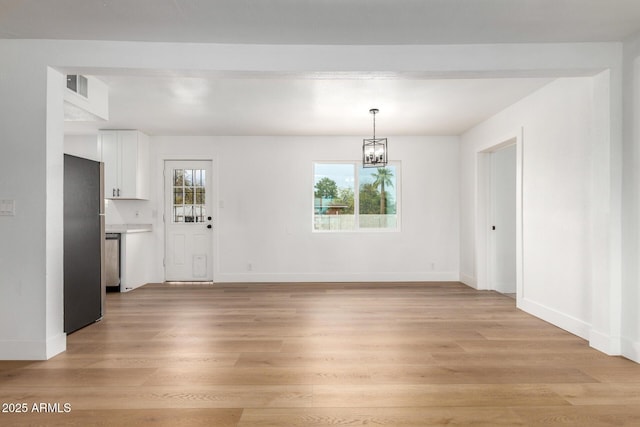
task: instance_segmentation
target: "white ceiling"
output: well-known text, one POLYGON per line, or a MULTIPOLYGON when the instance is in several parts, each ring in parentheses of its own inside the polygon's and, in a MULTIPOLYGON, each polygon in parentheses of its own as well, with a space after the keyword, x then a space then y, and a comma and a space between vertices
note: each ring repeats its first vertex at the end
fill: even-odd
MULTIPOLYGON (((620 41, 640 30, 640 0, 207 0, 0 0, 0 38, 30 38, 284 44, 444 44, 620 41)), ((435 80, 397 77, 373 78, 358 76, 298 78, 262 75, 248 76, 209 76, 191 72, 188 77, 157 73, 150 75, 99 75, 110 87, 110 122, 66 123, 68 134, 92 134, 99 128, 136 128, 153 135, 368 135, 371 131, 370 108, 380 108, 376 126, 380 135, 459 134, 547 83, 548 79, 455 79, 435 80)))
POLYGON ((296 44, 439 44, 614 41, 624 39, 640 29, 640 1, 636 0, 112 0, 0 0, 0 38, 33 38, 237 43, 296 44))
POLYGON ((369 108, 380 108, 380 113, 376 117, 377 135, 457 135, 518 100, 547 83, 549 79, 471 79, 467 80, 351 79, 325 79, 233 78, 134 76, 99 76, 110 88, 110 122, 66 122, 67 134, 91 134, 100 128, 128 129, 135 128, 151 135, 370 135, 372 131, 372 119, 369 108))

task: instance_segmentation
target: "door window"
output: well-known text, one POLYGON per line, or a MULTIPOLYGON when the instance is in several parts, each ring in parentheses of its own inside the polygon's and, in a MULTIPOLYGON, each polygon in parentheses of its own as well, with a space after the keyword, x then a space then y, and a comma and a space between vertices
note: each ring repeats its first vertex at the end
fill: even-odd
POLYGON ((205 221, 207 214, 205 205, 206 193, 205 189, 206 183, 206 171, 202 169, 173 169, 173 178, 172 223, 199 223, 205 221))

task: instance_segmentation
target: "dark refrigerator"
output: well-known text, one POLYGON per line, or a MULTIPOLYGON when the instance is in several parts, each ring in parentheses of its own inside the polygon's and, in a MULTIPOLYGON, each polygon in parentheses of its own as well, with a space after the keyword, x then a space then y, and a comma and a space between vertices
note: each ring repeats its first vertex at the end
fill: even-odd
POLYGON ((64 159, 64 331, 69 334, 98 320, 103 316, 105 292, 104 279, 104 218, 103 173, 102 163, 65 154, 64 159))

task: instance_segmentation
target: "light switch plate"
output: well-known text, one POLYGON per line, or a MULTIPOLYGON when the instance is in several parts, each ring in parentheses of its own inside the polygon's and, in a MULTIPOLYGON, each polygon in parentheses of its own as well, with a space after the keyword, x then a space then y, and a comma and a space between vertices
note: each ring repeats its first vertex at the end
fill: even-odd
POLYGON ((0 216, 15 216, 15 200, 0 200, 0 216))

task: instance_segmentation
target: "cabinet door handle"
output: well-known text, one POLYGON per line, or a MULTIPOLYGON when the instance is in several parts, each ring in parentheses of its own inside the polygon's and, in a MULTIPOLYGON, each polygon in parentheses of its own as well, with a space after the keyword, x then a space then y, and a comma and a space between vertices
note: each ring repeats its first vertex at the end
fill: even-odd
POLYGON ((113 188, 113 194, 112 194, 114 198, 116 195, 116 190, 117 189, 113 188))
POLYGON ((120 190, 118 187, 117 192, 117 196, 120 197, 120 190))

